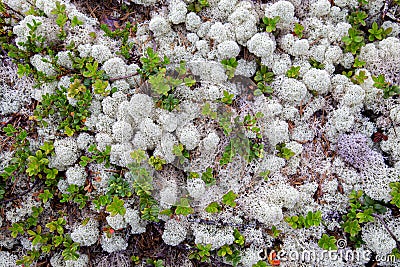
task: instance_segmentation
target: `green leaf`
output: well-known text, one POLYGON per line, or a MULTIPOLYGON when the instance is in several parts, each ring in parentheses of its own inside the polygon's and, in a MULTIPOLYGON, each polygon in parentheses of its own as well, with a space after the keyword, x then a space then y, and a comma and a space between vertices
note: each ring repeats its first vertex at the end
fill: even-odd
POLYGON ((389 185, 391 189, 390 195, 392 196, 392 201, 391 199, 390 203, 396 205, 399 209, 400 207, 400 182, 391 182, 389 185))
POLYGON ((359 222, 356 220, 350 220, 352 221, 348 221, 344 222, 343 226, 342 226, 345 232, 350 234, 352 236, 356 236, 361 230, 361 228, 359 222))
POLYGON ((323 234, 323 235, 319 241, 318 242, 318 246, 325 250, 336 250, 338 249, 336 243, 337 242, 334 236, 328 236, 327 234, 323 234))
POLYGON ((118 214, 123 215, 121 216, 125 215, 126 211, 126 209, 124 206, 124 201, 119 199, 116 195, 115 197, 114 195, 112 203, 110 204, 106 207, 106 211, 110 212, 111 216, 115 216, 118 214))
POLYGON ((372 211, 374 210, 370 208, 365 210, 363 211, 365 212, 361 212, 357 213, 356 218, 360 219, 359 220, 359 223, 372 222, 374 221, 374 217, 372 215, 374 211, 372 211))
POLYGON ((237 203, 236 204, 235 200, 238 195, 236 194, 231 190, 223 196, 222 201, 223 204, 233 207, 236 207, 237 203))
POLYGON ((221 211, 222 209, 220 205, 219 206, 218 202, 213 202, 209 204, 205 209, 206 212, 211 213, 217 213, 221 211))
POLYGON ((44 192, 39 194, 38 198, 42 200, 43 202, 44 203, 45 203, 54 196, 53 195, 48 189, 45 189, 44 192))
POLYGON ((149 77, 149 82, 154 92, 160 95, 168 96, 168 93, 170 90, 171 89, 166 80, 164 76, 165 74, 165 69, 164 71, 160 71, 157 75, 153 75, 149 77))
POLYGON ((81 25, 85 24, 84 23, 84 22, 79 20, 77 17, 78 16, 74 16, 72 20, 71 21, 71 27, 75 27, 81 25))
POLYGON ((140 163, 144 161, 145 159, 146 161, 146 155, 145 151, 144 151, 140 149, 133 151, 130 155, 132 159, 136 161, 138 163, 140 163))
POLYGON ((222 96, 221 102, 222 102, 228 105, 232 104, 234 96, 234 94, 230 94, 229 92, 225 91, 223 93, 223 98, 222 96))
POLYGON ((194 212, 193 208, 190 207, 189 200, 186 198, 181 198, 179 203, 176 204, 175 214, 179 215, 180 214, 186 216, 194 212))
POLYGON ((213 170, 212 168, 208 168, 207 167, 206 172, 203 172, 201 178, 206 184, 208 186, 215 184, 216 180, 213 175, 213 170))

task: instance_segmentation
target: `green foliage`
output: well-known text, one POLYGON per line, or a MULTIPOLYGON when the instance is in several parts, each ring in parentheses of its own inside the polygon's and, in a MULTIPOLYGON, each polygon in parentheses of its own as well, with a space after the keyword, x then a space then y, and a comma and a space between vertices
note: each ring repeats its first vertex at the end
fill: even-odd
POLYGON ((61 217, 54 221, 52 221, 46 224, 46 226, 49 230, 51 232, 57 231, 57 233, 61 235, 64 234, 64 230, 63 226, 66 225, 66 220, 63 218, 61 217))
POLYGON ((389 185, 391 189, 390 195, 392 196, 392 199, 390 203, 396 205, 399 209, 400 207, 400 182, 391 182, 389 185))
POLYGON ((190 3, 187 7, 187 9, 189 12, 193 12, 197 13, 201 11, 202 11, 203 8, 208 7, 209 7, 209 4, 207 0, 195 0, 195 1, 190 3))
POLYGON ((190 158, 190 155, 188 151, 184 148, 183 144, 179 143, 178 145, 173 145, 173 149, 172 151, 174 155, 178 157, 179 163, 182 164, 188 159, 190 158))
POLYGON ((280 17, 278 16, 276 16, 273 18, 264 17, 262 20, 265 25, 265 30, 270 33, 274 31, 276 31, 276 26, 279 21, 280 21, 280 17))
POLYGON ((348 15, 347 18, 348 22, 354 27, 359 27, 360 25, 362 26, 366 26, 366 24, 365 20, 368 16, 368 14, 364 11, 355 11, 348 15))
POLYGON ((113 175, 108 182, 108 188, 107 195, 111 197, 112 196, 127 197, 131 197, 132 195, 131 189, 128 182, 122 177, 118 175, 113 175))
MULTIPOLYGON (((153 91, 159 95, 169 96, 168 95, 168 94, 171 89, 171 84, 168 83, 166 76, 166 71, 165 69, 161 69, 157 74, 149 76, 149 83, 151 84, 153 91)), ((174 80, 170 81, 177 85, 181 84, 179 83, 174 79, 174 80)))
POLYGON ((268 94, 272 94, 273 92, 272 87, 267 85, 268 84, 272 82, 275 76, 273 72, 269 71, 267 67, 263 65, 262 65, 258 71, 256 73, 254 80, 255 81, 257 85, 257 89, 254 91, 254 95, 268 94))
POLYGON ((234 208, 235 206, 236 208, 237 202, 236 204, 235 200, 238 195, 236 194, 231 190, 229 192, 224 195, 223 194, 222 203, 224 204, 234 208))
POLYGON ((233 266, 237 266, 241 259, 241 252, 239 250, 235 249, 232 250, 232 253, 230 254, 226 254, 225 257, 227 261, 232 263, 233 266))
POLYGON ((46 155, 50 153, 55 148, 49 143, 45 143, 41 148, 41 150, 36 151, 35 155, 28 156, 27 161, 27 166, 26 173, 31 177, 37 177, 40 179, 45 179, 46 185, 53 185, 58 182, 56 179, 58 172, 57 168, 51 168, 53 169, 48 168, 49 161, 46 155))
POLYGON ((165 165, 167 163, 165 159, 163 159, 157 156, 158 157, 151 156, 148 161, 149 164, 155 168, 155 170, 159 171, 162 170, 164 164, 165 165))
POLYGON ((350 52, 354 55, 358 53, 363 46, 365 45, 364 41, 363 32, 353 27, 348 30, 348 36, 346 36, 342 37, 342 41, 344 42, 345 46, 345 50, 346 52, 350 52))
POLYGON ((221 63, 225 69, 228 77, 230 79, 234 77, 235 71, 238 65, 238 61, 237 63, 236 58, 231 58, 229 59, 225 59, 221 61, 221 63))
POLYGON ((301 39, 303 36, 304 26, 300 25, 302 24, 296 23, 295 24, 294 29, 294 33, 297 37, 301 39))
POLYGON ((245 237, 235 228, 233 233, 235 238, 235 239, 234 243, 242 247, 244 246, 245 242, 245 237))
POLYGON ((216 119, 217 117, 217 112, 212 110, 211 107, 210 103, 208 102, 206 102, 202 108, 202 115, 209 117, 212 119, 216 119))
POLYGON ((163 98, 160 103, 161 103, 161 108, 165 109, 169 111, 172 111, 179 105, 180 101, 178 98, 175 98, 174 94, 168 94, 168 96, 163 98))
POLYGON ((222 99, 221 97, 221 102, 228 105, 231 105, 233 101, 234 95, 235 94, 230 94, 229 92, 224 90, 223 95, 222 99))
POLYGON ((28 159, 28 167, 26 170, 27 174, 30 176, 35 176, 44 171, 49 162, 49 160, 43 154, 41 150, 38 150, 34 156, 29 156, 28 159))
POLYGON ((41 254, 39 250, 34 249, 27 252, 27 255, 24 255, 22 259, 17 260, 16 263, 17 265, 30 266, 37 260, 38 260, 41 254))
MULTIPOLYGON (((28 29, 29 27, 29 31, 26 42, 22 42, 18 43, 19 45, 24 47, 27 52, 34 53, 41 53, 44 49, 45 51, 44 45, 45 39, 43 36, 39 35, 39 36, 35 33, 38 28, 42 23, 32 19, 32 24, 28 23, 27 24, 28 29)), ((11 54, 11 56, 9 53, 10 57, 15 58, 15 55, 11 54)), ((10 50, 14 50, 14 52, 16 52, 14 48, 10 50)), ((7 46, 8 49, 11 46, 7 46)), ((26 56, 21 56, 24 57, 26 56)))
POLYGON ((105 33, 106 36, 116 39, 121 41, 120 51, 116 53, 119 54, 123 56, 127 59, 131 59, 131 51, 134 45, 134 43, 133 42, 129 42, 129 38, 137 29, 136 25, 134 25, 129 22, 128 21, 125 25, 112 31, 109 28, 106 24, 102 24, 100 27, 105 33))
POLYGON ((128 166, 132 175, 134 180, 133 185, 136 194, 139 198, 139 205, 142 216, 141 217, 142 219, 152 221, 158 221, 158 216, 159 212, 158 203, 151 195, 153 188, 152 182, 153 180, 146 168, 141 166, 141 163, 146 159, 144 151, 140 150, 137 150, 131 153, 131 157, 136 161, 128 166))
POLYGON ((66 31, 65 33, 64 27, 67 21, 68 21, 68 17, 66 13, 66 6, 65 4, 61 4, 58 0, 56 3, 56 7, 51 11, 51 14, 56 15, 57 15, 56 22, 56 23, 60 28, 60 32, 58 35, 58 36, 61 40, 65 40, 66 36, 66 31))
POLYGON ((232 255, 233 253, 233 252, 230 246, 229 245, 225 245, 223 246, 218 250, 217 255, 223 257, 227 255, 232 255))
POLYGON ((378 202, 372 199, 361 190, 357 191, 353 190, 349 196, 349 206, 348 210, 346 214, 342 216, 343 224, 341 225, 343 229, 346 233, 350 234, 350 240, 354 242, 357 247, 361 245, 363 242, 361 238, 361 226, 363 223, 372 222, 374 221, 374 214, 382 214, 386 212, 387 208, 382 205, 378 202))
POLYGON ((208 167, 205 172, 202 173, 201 178, 205 183, 208 186, 214 185, 216 182, 216 180, 213 174, 213 169, 209 167, 208 167))
POLYGON ((65 248, 62 253, 64 260, 71 260, 75 261, 79 258, 79 254, 77 252, 79 249, 79 243, 74 242, 69 238, 67 238, 63 243, 63 245, 65 248))
POLYGON ((82 20, 81 22, 77 17, 78 16, 74 16, 72 20, 71 21, 71 27, 74 27, 79 26, 84 24, 82 20))
POLYGON ((92 202, 95 206, 96 209, 99 210, 100 210, 100 208, 105 206, 111 203, 111 199, 109 195, 102 195, 104 196, 100 196, 96 199, 93 199, 92 202))
POLYGON ((276 150, 277 148, 278 152, 277 156, 285 159, 288 160, 296 154, 293 151, 286 147, 286 144, 283 143, 281 144, 276 145, 276 150))
POLYGON ((372 27, 372 28, 368 30, 369 34, 369 41, 373 42, 375 40, 381 40, 385 38, 392 32, 392 28, 382 29, 384 28, 379 28, 378 24, 375 22, 373 22, 372 27))
POLYGON ((86 118, 90 116, 89 108, 91 104, 92 98, 91 92, 87 90, 76 95, 77 102, 75 106, 70 105, 67 96, 67 89, 62 87, 62 90, 58 90, 53 94, 49 94, 43 95, 42 102, 38 105, 34 111, 34 118, 43 126, 47 128, 48 124, 45 119, 49 117, 58 118, 60 122, 58 126, 58 129, 63 131, 63 133, 71 136, 77 131, 86 131, 88 126, 85 126, 86 118))
POLYGON ((206 212, 211 213, 217 213, 221 211, 222 209, 222 208, 219 204, 218 202, 211 202, 205 209, 206 212))
POLYGON ((53 194, 47 189, 45 189, 42 194, 41 192, 38 196, 39 199, 43 201, 43 203, 45 203, 49 201, 49 200, 53 198, 53 194))
POLYGON ((30 237, 29 239, 32 241, 32 245, 35 246, 39 244, 42 244, 47 243, 48 238, 47 240, 46 236, 42 235, 42 227, 39 225, 37 225, 36 230, 36 232, 32 230, 27 230, 27 232, 30 237))
POLYGON ((41 207, 31 207, 32 211, 31 216, 26 219, 24 227, 27 229, 28 229, 37 225, 38 223, 38 219, 40 215, 43 211, 43 208, 41 207))
POLYGON ((312 58, 311 59, 310 57, 309 62, 313 68, 320 69, 324 69, 325 67, 325 65, 312 58))
POLYGON ((144 151, 140 149, 133 151, 130 155, 133 160, 138 164, 142 163, 147 158, 146 155, 145 151, 144 151))
POLYGON ((259 173, 260 178, 261 177, 266 181, 267 181, 270 173, 270 170, 265 170, 267 171, 263 171, 259 173))
POLYGON ((110 165, 110 158, 111 146, 107 145, 104 150, 105 151, 101 151, 96 147, 95 143, 88 148, 88 152, 91 154, 91 158, 90 158, 86 156, 81 156, 81 158, 80 165, 84 167, 88 165, 87 164, 91 162, 95 162, 99 164, 105 163, 105 167, 108 168, 110 165))
POLYGON ((327 234, 323 234, 321 238, 320 238, 318 242, 318 246, 325 250, 336 250, 338 249, 336 243, 337 241, 335 237, 333 236, 328 236, 327 234))
POLYGON ((105 96, 108 96, 110 94, 111 90, 105 90, 108 88, 109 84, 109 82, 108 81, 104 81, 100 79, 96 79, 92 85, 94 93, 97 94, 105 96))
POLYGON ((152 48, 148 47, 146 51, 147 56, 139 58, 142 64, 142 68, 138 69, 138 73, 142 75, 142 77, 147 78, 148 78, 152 75, 157 75, 160 70, 165 69, 166 66, 170 63, 169 59, 165 56, 164 56, 163 60, 159 57, 157 53, 154 52, 152 48))
POLYGON ((201 244, 196 244, 196 246, 197 250, 193 251, 189 256, 189 259, 195 259, 202 262, 209 262, 210 252, 212 245, 210 244, 203 245, 201 244))
POLYGON ((68 193, 64 193, 63 192, 62 197, 60 200, 61 203, 72 202, 78 204, 80 209, 84 208, 89 198, 89 197, 85 195, 86 193, 83 187, 84 186, 78 186, 74 184, 70 184, 67 189, 68 193))
POLYGON ((21 223, 13 223, 11 227, 9 227, 9 230, 11 231, 11 235, 14 239, 15 238, 19 235, 17 234, 24 234, 24 225, 21 223))
POLYGON ((176 215, 181 215, 186 216, 194 212, 193 208, 190 206, 189 199, 185 198, 181 198, 179 203, 175 204, 176 207, 175 212, 176 215))
POLYGON ((365 71, 359 71, 358 75, 354 74, 354 75, 351 79, 351 80, 354 84, 358 84, 359 85, 364 83, 364 81, 368 79, 368 76, 365 75, 365 71))
POLYGON ((257 263, 252 265, 252 267, 268 267, 267 263, 265 261, 259 260, 257 263))
POLYGON ((400 87, 396 85, 392 85, 388 82, 385 81, 385 78, 383 74, 378 75, 380 76, 372 76, 372 78, 374 82, 373 86, 379 89, 382 89, 383 91, 383 98, 387 99, 393 96, 399 95, 400 93, 400 87))
POLYGON ((286 76, 289 78, 292 78, 297 79, 299 77, 300 69, 302 67, 298 66, 293 66, 286 72, 286 76))
POLYGON ((309 228, 313 226, 319 226, 321 222, 322 218, 322 214, 320 210, 314 213, 310 211, 309 211, 306 216, 307 217, 299 216, 295 216, 287 217, 284 219, 291 227, 295 229, 302 228, 309 228))
POLYGON ((272 226, 271 230, 272 234, 273 237, 276 238, 279 236, 282 231, 277 229, 276 226, 272 226))
POLYGON ((0 200, 6 192, 5 187, 6 185, 1 182, 6 182, 10 177, 13 183, 17 174, 21 173, 25 173, 27 166, 27 160, 30 155, 31 157, 31 152, 29 148, 29 142, 27 139, 27 132, 21 128, 15 129, 10 123, 2 129, 5 134, 10 140, 11 147, 14 151, 13 157, 10 161, 9 165, 5 167, 3 171, 0 175, 3 179, 1 180, 0 187, 0 200))
POLYGON ((146 262, 148 264, 155 267, 164 267, 164 263, 163 260, 157 260, 147 259, 146 262))
POLYGON ((246 130, 250 131, 256 134, 257 138, 262 138, 260 126, 259 128, 257 125, 258 120, 264 117, 264 115, 262 112, 258 112, 254 115, 256 116, 253 116, 249 114, 245 115, 243 121, 243 126, 244 126, 246 130))
POLYGON ((168 75, 165 68, 160 68, 156 74, 150 75, 148 80, 154 93, 159 96, 159 100, 157 102, 157 106, 171 111, 176 108, 179 104, 180 100, 174 97, 174 91, 178 86, 185 85, 190 87, 194 85, 196 81, 192 77, 188 76, 186 78, 186 63, 182 61, 175 71, 175 74, 179 74, 176 78, 171 75, 168 75))
POLYGON ((126 211, 126 209, 124 206, 124 201, 118 198, 118 196, 113 196, 112 202, 106 207, 106 211, 110 212, 111 216, 115 216, 118 214, 123 215, 121 216, 125 215, 126 211))

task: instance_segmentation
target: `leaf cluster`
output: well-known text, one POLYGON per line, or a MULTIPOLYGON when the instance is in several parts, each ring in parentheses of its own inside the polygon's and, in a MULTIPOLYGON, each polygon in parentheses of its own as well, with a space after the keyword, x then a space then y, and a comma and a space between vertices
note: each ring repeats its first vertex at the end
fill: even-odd
POLYGON ((313 212, 309 211, 305 217, 301 216, 295 216, 287 217, 284 219, 291 227, 295 229, 304 228, 309 228, 313 226, 319 226, 321 222, 322 218, 322 214, 321 211, 313 212))
POLYGON ((197 13, 201 11, 202 11, 203 8, 209 7, 209 4, 207 0, 195 0, 195 1, 190 3, 187 8, 187 9, 189 12, 193 12, 197 13))
POLYGON ((257 85, 257 89, 254 91, 254 95, 259 96, 257 95, 266 94, 272 94, 273 92, 272 87, 268 85, 267 84, 271 83, 275 77, 274 73, 268 70, 268 67, 262 65, 255 75, 254 80, 255 81, 257 85))
POLYGON ((234 77, 235 71, 238 65, 236 58, 231 58, 229 59, 225 59, 221 61, 221 63, 225 69, 228 77, 230 79, 234 77))

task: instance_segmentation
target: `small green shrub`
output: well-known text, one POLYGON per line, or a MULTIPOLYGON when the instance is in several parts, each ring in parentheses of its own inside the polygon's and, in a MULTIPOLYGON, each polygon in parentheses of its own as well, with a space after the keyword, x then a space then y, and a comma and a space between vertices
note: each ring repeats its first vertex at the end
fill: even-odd
POLYGON ((287 217, 284 219, 291 227, 295 229, 302 228, 309 228, 313 226, 319 226, 321 222, 322 218, 322 214, 320 210, 314 213, 310 211, 309 211, 306 216, 306 217, 301 216, 297 216, 287 217))
POLYGON ((304 26, 300 25, 302 24, 296 23, 295 22, 294 33, 297 37, 301 39, 303 36, 304 26))
POLYGON ((204 245, 200 244, 196 244, 196 250, 192 252, 189 256, 189 259, 195 259, 202 262, 208 262, 209 260, 210 254, 211 256, 210 252, 212 245, 210 244, 204 245))
POLYGON ((195 1, 189 4, 187 8, 187 9, 189 12, 193 12, 197 13, 201 11, 202 11, 203 8, 209 7, 209 4, 207 0, 195 0, 195 1))
POLYGON ((276 26, 279 21, 280 21, 280 17, 278 16, 276 16, 273 18, 264 17, 262 20, 265 25, 265 31, 270 33, 276 31, 276 26))
POLYGON ((229 59, 225 59, 221 61, 221 63, 225 69, 228 77, 230 79, 234 77, 235 71, 238 65, 238 61, 237 63, 236 58, 231 58, 229 59))
POLYGON ((350 52, 354 55, 358 53, 360 50, 365 44, 363 34, 363 32, 353 27, 348 30, 348 36, 346 36, 342 37, 342 41, 344 42, 345 46, 345 51, 350 52))
POLYGON ((372 28, 368 30, 369 34, 369 41, 373 42, 375 40, 381 40, 385 38, 392 32, 392 28, 382 29, 384 28, 379 28, 378 24, 375 22, 373 22, 372 27, 372 28))
POLYGON ((276 145, 276 150, 277 148, 278 152, 277 156, 285 159, 288 160, 296 154, 293 151, 286 147, 286 144, 283 143, 281 144, 276 145))
POLYGON ((289 78, 293 78, 296 79, 298 78, 300 73, 300 68, 302 67, 298 66, 293 66, 286 72, 286 76, 289 78))
POLYGON ((268 84, 272 82, 275 76, 273 72, 269 71, 267 67, 262 65, 258 71, 256 73, 254 80, 255 81, 257 85, 257 89, 254 91, 254 95, 268 94, 272 94, 273 92, 272 87, 267 85, 268 84))
POLYGON ((325 250, 337 250, 338 248, 336 244, 337 242, 336 238, 333 236, 328 236, 327 234, 323 234, 321 238, 320 238, 318 242, 318 246, 325 250))

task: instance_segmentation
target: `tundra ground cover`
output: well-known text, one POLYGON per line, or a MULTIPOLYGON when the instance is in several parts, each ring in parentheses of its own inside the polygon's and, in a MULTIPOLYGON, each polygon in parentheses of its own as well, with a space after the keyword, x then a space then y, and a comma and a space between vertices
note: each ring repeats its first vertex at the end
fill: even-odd
POLYGON ((113 13, 95 4, 84 6, 82 2, 1 0, 0 5, 2 60, 0 71, 1 152, 0 209, 0 266, 93 266, 286 266, 370 266, 378 262, 381 266, 394 266, 399 255, 400 139, 399 75, 400 47, 399 3, 395 1, 295 1, 252 2, 248 1, 154 1, 116 1, 113 13), (360 258, 349 258, 347 253, 317 259, 285 258, 279 256, 310 251, 315 253, 352 251, 367 256, 360 258))

